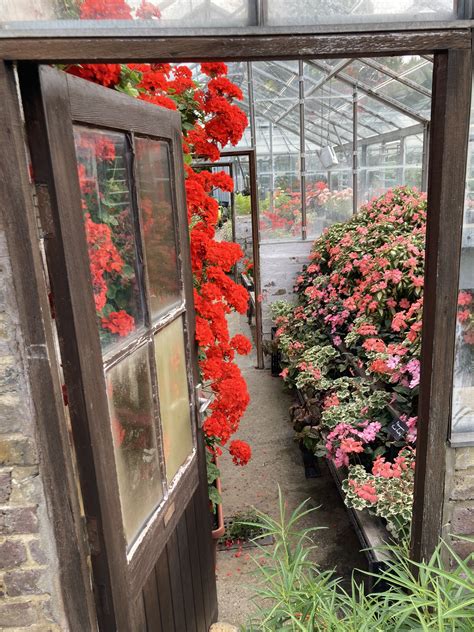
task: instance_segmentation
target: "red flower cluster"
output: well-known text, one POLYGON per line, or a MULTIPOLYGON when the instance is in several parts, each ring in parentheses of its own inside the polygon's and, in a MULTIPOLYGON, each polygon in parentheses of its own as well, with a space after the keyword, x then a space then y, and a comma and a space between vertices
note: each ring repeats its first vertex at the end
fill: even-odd
POLYGON ((457 317, 461 327, 463 342, 468 345, 474 345, 474 294, 468 290, 460 290, 458 298, 458 308, 457 317))
MULTIPOLYGON (((240 333, 230 339, 226 317, 233 309, 245 314, 248 302, 248 292, 227 274, 244 254, 237 244, 214 241, 218 216, 218 202, 211 194, 214 188, 232 192, 234 182, 225 172, 211 173, 207 171, 198 172, 186 166, 187 205, 190 229, 192 269, 195 281, 196 337, 200 347, 200 367, 203 379, 209 381, 215 397, 204 427, 210 450, 216 454, 236 431, 249 400, 246 384, 234 359, 235 353, 248 354, 252 344, 240 333)), ((109 87, 118 87, 122 77, 127 77, 123 86, 132 84, 141 99, 169 109, 179 109, 183 124, 183 142, 185 152, 205 157, 213 161, 220 159, 220 149, 229 143, 238 144, 247 125, 246 115, 232 100, 242 98, 242 92, 226 77, 227 67, 223 62, 201 64, 202 73, 211 78, 203 89, 193 80, 191 70, 185 66, 172 67, 168 64, 130 64, 125 67, 107 64, 68 67, 69 72, 109 87)), ((105 307, 107 289, 103 274, 115 265, 117 273, 124 267, 112 241, 110 230, 105 224, 94 224, 89 217, 86 221, 98 312, 105 307)), ((81 17, 124 19, 130 17, 130 11, 124 0, 116 0, 111 5, 103 0, 86 0, 81 7, 81 17)), ((133 318, 123 310, 113 312, 102 318, 102 326, 119 335, 126 335, 134 325, 133 318)), ((251 451, 244 441, 233 441, 231 451, 234 462, 242 465, 250 459, 251 451)), ((137 17, 155 17, 148 2, 143 2, 137 12, 137 17)), ((104 160, 109 152, 104 148, 104 160)))
POLYGON ((104 276, 105 273, 116 274, 120 273, 123 267, 124 263, 113 241, 110 227, 106 224, 101 224, 93 222, 88 212, 85 216, 85 225, 88 250, 96 310, 100 313, 106 304, 107 285, 104 276))
POLYGON ((229 451, 232 456, 233 464, 240 465, 246 465, 251 457, 251 450, 250 446, 246 443, 239 440, 235 440, 230 443, 229 451))
POLYGON ((214 187, 221 187, 225 190, 232 190, 232 180, 224 173, 196 172, 188 167, 186 185, 189 221, 191 225, 191 255, 193 272, 195 277, 196 336, 205 357, 199 362, 204 380, 210 380, 216 398, 211 406, 211 414, 205 422, 203 428, 211 443, 214 450, 225 444, 237 429, 239 421, 249 401, 246 384, 237 366, 233 361, 235 352, 248 353, 251 348, 250 342, 242 335, 235 336, 230 341, 226 316, 233 308, 244 314, 247 308, 248 293, 242 286, 237 284, 226 274, 243 255, 240 245, 232 243, 214 241, 215 229, 218 218, 218 204, 209 194, 214 187))
POLYGON ((118 64, 84 64, 80 65, 69 66, 66 72, 106 87, 114 87, 120 83, 121 75, 121 66, 118 64))
POLYGON ((136 17, 142 19, 151 19, 155 18, 157 19, 161 18, 161 12, 158 6, 146 0, 142 0, 140 5, 136 11, 136 17))
POLYGON ((80 7, 80 19, 132 19, 130 6, 123 0, 84 0, 80 7))
POLYGON ((241 355, 247 355, 251 352, 252 346, 250 342, 246 337, 241 334, 236 334, 230 341, 231 347, 235 349, 235 351, 241 355))
POLYGON ((134 328, 134 318, 125 311, 121 310, 117 312, 112 312, 106 317, 102 317, 101 322, 103 327, 110 330, 111 333, 117 334, 120 336, 127 336, 134 328))
POLYGON ((221 75, 226 75, 228 71, 228 68, 226 64, 222 62, 209 62, 201 64, 201 71, 208 76, 215 77, 221 75))

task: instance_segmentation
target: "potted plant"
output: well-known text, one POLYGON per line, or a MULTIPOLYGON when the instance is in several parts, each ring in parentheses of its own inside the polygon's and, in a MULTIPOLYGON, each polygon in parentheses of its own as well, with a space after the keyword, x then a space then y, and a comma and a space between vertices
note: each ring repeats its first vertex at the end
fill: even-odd
POLYGON ((224 534, 225 529, 224 524, 224 518, 221 493, 221 483, 220 474, 217 463, 217 457, 208 452, 207 463, 207 476, 208 480, 209 496, 213 518, 212 536, 214 549, 214 563, 216 563, 217 547, 218 541, 224 534))

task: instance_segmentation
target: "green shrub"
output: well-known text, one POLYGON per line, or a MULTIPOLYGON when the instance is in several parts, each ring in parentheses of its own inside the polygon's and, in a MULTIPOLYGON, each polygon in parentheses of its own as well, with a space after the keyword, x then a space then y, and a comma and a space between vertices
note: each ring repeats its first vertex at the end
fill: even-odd
POLYGON ((235 210, 237 215, 251 215, 251 195, 244 195, 241 193, 236 193, 234 199, 235 206, 235 210))

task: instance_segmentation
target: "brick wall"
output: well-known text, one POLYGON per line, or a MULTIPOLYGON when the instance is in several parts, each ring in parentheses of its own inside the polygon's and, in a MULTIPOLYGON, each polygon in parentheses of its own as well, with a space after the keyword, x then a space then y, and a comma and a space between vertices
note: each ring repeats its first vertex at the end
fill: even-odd
POLYGON ((41 474, 41 460, 36 439, 33 403, 30 398, 28 382, 23 368, 21 334, 12 282, 11 268, 3 230, 0 223, 0 629, 6 630, 42 632, 69 629, 65 621, 60 588, 58 584, 57 559, 54 538, 45 498, 41 474))
MULTIPOLYGON (((474 537, 474 447, 465 447, 461 448, 448 448, 446 470, 445 517, 444 536, 455 535, 474 537)), ((474 543, 453 540, 453 546, 460 554, 465 556, 474 551, 474 543)))

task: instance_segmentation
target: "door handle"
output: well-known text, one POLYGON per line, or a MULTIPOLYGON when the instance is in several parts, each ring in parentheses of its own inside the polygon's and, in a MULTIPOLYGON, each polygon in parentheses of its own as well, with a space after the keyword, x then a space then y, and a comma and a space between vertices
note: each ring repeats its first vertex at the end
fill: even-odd
POLYGON ((205 419, 205 413, 210 405, 214 400, 215 396, 212 391, 205 392, 205 387, 201 384, 196 385, 196 397, 198 405, 197 409, 198 409, 199 426, 202 427, 205 419))
POLYGON ((214 398, 213 394, 212 396, 207 398, 205 397, 198 397, 199 405, 199 413, 202 414, 204 413, 212 402, 214 398))

